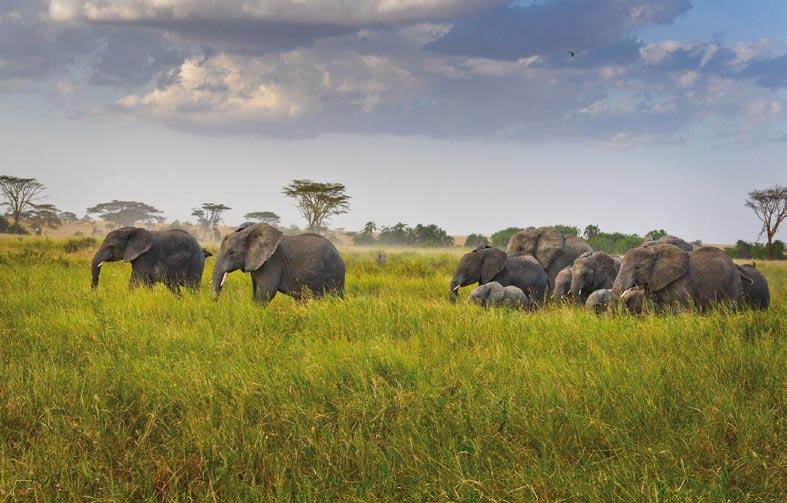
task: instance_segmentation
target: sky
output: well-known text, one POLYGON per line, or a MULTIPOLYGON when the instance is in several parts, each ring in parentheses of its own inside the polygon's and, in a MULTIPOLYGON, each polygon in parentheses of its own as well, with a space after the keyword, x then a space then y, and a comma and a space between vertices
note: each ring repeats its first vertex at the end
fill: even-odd
POLYGON ((162 210, 169 220, 185 220, 201 202, 221 202, 233 207, 224 220, 235 225, 250 211, 275 211, 285 224, 305 225, 291 201, 281 195, 281 188, 295 178, 344 183, 352 199, 349 213, 334 217, 330 225, 358 231, 370 219, 380 225, 436 223, 452 234, 489 233, 510 226, 564 224, 643 234, 658 227, 690 240, 718 243, 757 239, 761 224, 743 204, 749 190, 787 183, 787 6, 783 0, 223 0, 0 0, 0 174, 36 177, 48 187, 47 201, 81 216, 87 207, 112 199, 141 200, 162 210))

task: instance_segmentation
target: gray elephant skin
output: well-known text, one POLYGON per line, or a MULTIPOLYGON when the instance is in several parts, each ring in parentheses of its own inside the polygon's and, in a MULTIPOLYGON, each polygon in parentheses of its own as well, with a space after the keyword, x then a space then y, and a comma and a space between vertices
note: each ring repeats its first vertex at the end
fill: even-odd
POLYGON ((614 306, 618 298, 614 291, 611 289, 599 289, 592 292, 587 298, 584 305, 589 309, 593 310, 596 314, 601 314, 610 309, 614 306))
POLYGON ((488 246, 482 246, 463 256, 455 272, 450 285, 450 299, 455 300, 460 288, 466 286, 477 283, 481 285, 497 281, 503 287, 511 285, 519 288, 531 299, 537 303, 543 302, 548 284, 546 274, 543 268, 533 257, 527 256, 509 257, 504 251, 488 246))
POLYGON ((322 236, 311 233, 294 236, 285 236, 275 227, 262 223, 244 226, 225 236, 215 261, 212 281, 215 297, 219 296, 226 277, 229 273, 239 269, 251 275, 254 299, 262 303, 270 302, 279 291, 298 300, 321 297, 327 294, 343 297, 345 281, 345 265, 340 255, 332 243, 322 236))
POLYGON ((768 282, 766 277, 757 269, 755 264, 747 264, 743 265, 736 265, 742 277, 741 292, 741 300, 743 305, 758 309, 768 309, 770 302, 770 295, 768 282))
POLYGON ((471 292, 470 297, 471 301, 485 307, 501 306, 519 309, 528 309, 532 303, 525 293, 520 288, 511 285, 503 287, 499 282, 490 282, 477 287, 471 292))
POLYGON ((655 240, 651 237, 646 237, 640 246, 651 246, 657 244, 672 244, 688 252, 693 251, 700 247, 687 242, 684 240, 678 237, 670 235, 666 235, 655 240))
POLYGON ((507 250, 508 255, 512 257, 520 255, 531 255, 541 264, 547 274, 549 285, 549 291, 554 291, 556 277, 562 269, 573 264, 576 258, 585 253, 593 251, 592 247, 582 239, 576 236, 564 236, 553 227, 527 228, 515 234, 510 239, 507 250))
POLYGON ((108 234, 94 256, 91 264, 93 289, 98 286, 100 271, 103 263, 123 260, 131 263, 132 269, 130 286, 151 286, 157 283, 163 283, 176 294, 182 285, 196 291, 200 285, 206 256, 211 254, 201 247, 195 238, 185 231, 177 229, 162 231, 150 231, 142 228, 126 227, 112 231, 108 234))
POLYGON ((572 274, 571 265, 563 269, 557 274, 552 292, 552 298, 559 301, 568 299, 570 291, 572 278, 572 274))
POLYGON ((642 289, 646 300, 653 303, 656 308, 673 307, 695 307, 700 310, 705 310, 715 302, 726 302, 734 304, 741 290, 741 275, 731 260, 722 250, 712 247, 702 247, 690 253, 673 244, 653 244, 632 249, 627 252, 622 260, 619 273, 612 287, 619 296, 633 289, 642 289))
POLYGON ((619 271, 621 261, 603 252, 590 252, 582 255, 576 259, 570 269, 571 273, 570 296, 584 304, 591 293, 603 289, 611 289, 619 271))

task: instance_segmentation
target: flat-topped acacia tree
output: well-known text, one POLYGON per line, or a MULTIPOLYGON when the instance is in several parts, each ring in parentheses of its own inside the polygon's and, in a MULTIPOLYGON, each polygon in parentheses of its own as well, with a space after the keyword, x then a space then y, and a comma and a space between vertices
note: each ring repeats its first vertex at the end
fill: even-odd
POLYGON ((94 214, 106 222, 116 227, 128 227, 133 226, 138 223, 149 224, 160 223, 164 221, 161 211, 148 204, 136 201, 130 201, 114 200, 110 202, 101 203, 87 209, 86 214, 94 214))
POLYGON ((282 189, 282 194, 295 200, 295 203, 303 217, 307 220, 307 227, 309 231, 319 231, 324 229, 326 221, 333 216, 346 213, 349 209, 350 196, 345 193, 345 185, 338 183, 325 183, 304 179, 296 179, 282 189))
POLYGON ((787 217, 787 187, 781 186, 777 184, 770 188, 749 192, 745 206, 753 210, 758 218, 762 223, 762 228, 760 232, 760 236, 765 235, 767 240, 767 249, 769 258, 774 258, 773 239, 777 232, 781 224, 787 217))

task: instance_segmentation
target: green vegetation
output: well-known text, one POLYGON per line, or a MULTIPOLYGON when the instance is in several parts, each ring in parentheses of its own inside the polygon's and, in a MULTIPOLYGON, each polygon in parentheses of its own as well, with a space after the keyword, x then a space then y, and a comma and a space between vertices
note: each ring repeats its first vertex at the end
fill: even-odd
POLYGON ((580 235, 578 227, 559 224, 554 225, 556 230, 565 236, 578 236, 580 235))
MULTIPOLYGON (((756 259, 761 260, 769 258, 769 253, 767 244, 757 243, 753 243, 742 240, 738 240, 733 248, 729 248, 725 250, 730 257, 741 259, 756 259)), ((784 260, 785 243, 779 240, 773 240, 771 244, 771 254, 775 260, 784 260)))
POLYGON ((484 235, 480 234, 472 233, 467 236, 464 246, 470 248, 474 249, 483 246, 489 245, 489 240, 484 235))
POLYGON ((469 304, 466 290, 457 304, 447 302, 448 281, 463 248, 437 251, 390 251, 384 268, 375 263, 375 251, 344 251, 348 272, 346 300, 328 299, 301 304, 280 296, 265 310, 251 301, 248 274, 230 274, 221 300, 213 302, 206 273, 202 292, 175 298, 164 287, 128 292, 129 264, 105 264, 100 289, 91 292, 88 263, 93 247, 66 254, 63 240, 12 237, 0 239, 0 500, 124 500, 518 501, 663 501, 784 501, 787 496, 785 396, 787 263, 757 263, 771 281, 773 300, 770 312, 716 312, 706 315, 596 317, 583 309, 553 306, 535 313, 483 309, 469 304))
POLYGON ((503 250, 506 250, 511 237, 515 234, 524 229, 516 227, 508 227, 492 234, 491 237, 491 244, 494 246, 503 250))
POLYGON ((379 236, 375 237, 374 233, 378 228, 374 222, 367 222, 362 230, 353 236, 353 244, 362 246, 379 245, 398 247, 431 248, 449 247, 455 244, 453 237, 449 236, 445 230, 434 224, 425 225, 417 224, 414 228, 401 222, 391 226, 385 226, 380 229, 379 236))

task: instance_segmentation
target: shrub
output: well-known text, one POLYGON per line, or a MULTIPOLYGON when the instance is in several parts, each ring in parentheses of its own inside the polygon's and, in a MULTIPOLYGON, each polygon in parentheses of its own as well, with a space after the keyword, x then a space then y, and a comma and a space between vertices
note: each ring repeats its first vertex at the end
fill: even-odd
POLYGON ((68 253, 75 253, 81 250, 91 248, 97 246, 97 239, 90 237, 81 237, 77 238, 72 238, 67 240, 63 245, 63 250, 68 253))
POLYGON ((566 236, 579 236, 579 229, 575 226, 569 226, 558 224, 553 227, 563 235, 566 236))
POLYGON ((465 241, 465 247, 474 248, 479 248, 477 247, 488 245, 489 241, 484 235, 478 234, 473 233, 473 234, 468 235, 465 241))
POLYGON ((512 236, 523 229, 516 227, 509 227, 496 232, 491 235, 491 241, 492 245, 498 248, 505 250, 512 236))

